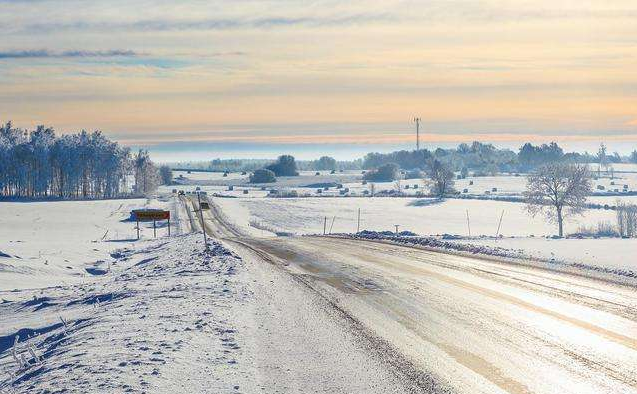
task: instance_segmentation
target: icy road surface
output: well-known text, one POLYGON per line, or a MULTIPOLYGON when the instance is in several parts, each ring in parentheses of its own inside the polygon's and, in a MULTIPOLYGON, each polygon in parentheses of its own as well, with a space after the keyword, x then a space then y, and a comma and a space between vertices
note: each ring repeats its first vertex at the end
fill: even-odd
POLYGON ((209 233, 222 238, 245 258, 271 264, 287 272, 300 283, 321 295, 370 337, 395 350, 409 366, 427 374, 440 384, 461 393, 575 393, 579 394, 622 393, 637 393, 637 293, 633 287, 519 265, 473 258, 367 241, 320 237, 260 238, 245 237, 230 226, 217 208, 207 213, 205 222, 209 233))

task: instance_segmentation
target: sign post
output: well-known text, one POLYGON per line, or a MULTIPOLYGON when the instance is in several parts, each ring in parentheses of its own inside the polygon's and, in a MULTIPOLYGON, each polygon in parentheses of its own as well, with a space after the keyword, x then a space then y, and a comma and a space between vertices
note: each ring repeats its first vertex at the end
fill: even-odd
POLYGON ((137 225, 137 239, 140 240, 140 230, 139 223, 146 221, 146 222, 153 221, 153 229, 154 237, 156 237, 156 220, 168 220, 168 234, 170 237, 170 211, 168 211, 157 209, 138 209, 136 210, 132 210, 131 213, 135 220, 137 225))

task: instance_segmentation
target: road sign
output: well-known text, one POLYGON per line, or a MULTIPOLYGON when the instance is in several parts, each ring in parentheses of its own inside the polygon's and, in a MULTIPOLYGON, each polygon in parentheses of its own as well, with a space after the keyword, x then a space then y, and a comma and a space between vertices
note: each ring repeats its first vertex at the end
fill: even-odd
POLYGON ((137 228, 137 239, 141 238, 140 237, 140 232, 139 221, 153 221, 153 233, 156 238, 156 220, 168 220, 168 234, 170 237, 170 211, 167 211, 159 209, 138 209, 131 211, 131 216, 137 223, 136 230, 137 228))
POLYGON ((166 211, 157 209, 141 209, 137 210, 132 211, 133 218, 137 221, 149 221, 162 220, 166 220, 170 219, 170 211, 166 211))

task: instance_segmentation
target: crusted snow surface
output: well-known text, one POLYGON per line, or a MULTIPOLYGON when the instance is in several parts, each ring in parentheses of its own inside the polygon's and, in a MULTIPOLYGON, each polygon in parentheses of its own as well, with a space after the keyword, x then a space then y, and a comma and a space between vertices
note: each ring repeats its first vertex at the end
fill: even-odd
POLYGON ((218 381, 211 379, 210 387, 226 388, 232 379, 225 371, 235 362, 235 354, 239 348, 235 339, 236 332, 224 315, 231 304, 245 295, 234 286, 234 277, 242 261, 215 242, 207 252, 192 234, 173 238, 141 243, 143 248, 126 248, 118 251, 108 279, 87 284, 10 293, 12 300, 4 300, 0 305, 0 388, 8 392, 50 393, 57 392, 158 392, 178 392, 188 385, 184 380, 195 373, 226 377, 218 381), (188 375, 179 373, 181 369, 190 371, 188 375))
POLYGON ((287 273, 258 259, 244 260, 216 241, 210 240, 210 250, 205 252, 200 233, 140 242, 114 252, 109 272, 86 283, 29 290, 15 290, 0 293, 0 393, 153 393, 326 392, 335 393, 368 392, 389 393, 406 391, 396 371, 389 371, 380 358, 371 355, 353 329, 316 294, 296 283, 287 273))

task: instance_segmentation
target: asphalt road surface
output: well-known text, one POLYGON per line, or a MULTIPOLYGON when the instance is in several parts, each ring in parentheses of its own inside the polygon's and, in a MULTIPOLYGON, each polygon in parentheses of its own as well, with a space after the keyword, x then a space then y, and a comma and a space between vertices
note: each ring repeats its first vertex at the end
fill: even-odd
POLYGON ((436 391, 437 386, 426 380, 432 379, 443 387, 459 393, 592 393, 637 393, 637 290, 629 286, 517 264, 463 256, 377 242, 325 237, 293 237, 259 238, 247 237, 231 226, 213 203, 213 209, 204 214, 208 235, 223 239, 239 253, 275 266, 293 276, 299 284, 316 292, 380 346, 391 348, 404 362, 388 364, 388 368, 404 368, 412 370, 412 379, 422 379, 421 391, 436 391))

